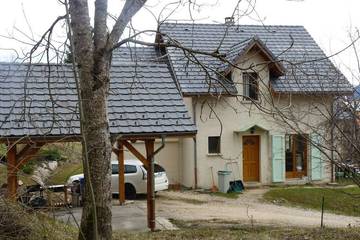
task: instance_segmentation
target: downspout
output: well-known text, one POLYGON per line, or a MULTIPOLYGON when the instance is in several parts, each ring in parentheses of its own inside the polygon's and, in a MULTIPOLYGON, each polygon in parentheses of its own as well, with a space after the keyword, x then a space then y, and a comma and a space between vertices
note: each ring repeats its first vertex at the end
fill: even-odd
MULTIPOLYGON (((197 165, 197 145, 196 134, 193 138, 194 146, 194 153, 193 151, 194 157, 194 188, 197 189, 198 187, 198 182, 197 165)), ((192 105, 193 109, 193 118, 194 124, 196 127, 196 111, 197 99, 193 98, 194 100, 192 105)))

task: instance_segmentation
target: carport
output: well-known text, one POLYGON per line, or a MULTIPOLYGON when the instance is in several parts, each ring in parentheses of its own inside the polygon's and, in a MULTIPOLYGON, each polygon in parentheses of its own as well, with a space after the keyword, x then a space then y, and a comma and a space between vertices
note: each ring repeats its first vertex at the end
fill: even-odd
MULTIPOLYGON (((110 78, 111 80, 108 101, 109 126, 113 145, 113 151, 117 154, 119 163, 119 201, 122 205, 125 201, 124 174, 124 149, 126 148, 142 162, 147 170, 147 192, 148 226, 151 230, 155 229, 154 165, 154 156, 164 146, 166 137, 193 137, 196 133, 196 129, 187 111, 186 107, 166 64, 162 63, 120 63, 112 66, 110 78), (141 154, 132 144, 137 141, 144 141, 146 148, 146 155, 141 154), (162 144, 160 148, 154 149, 155 139, 162 139, 162 144)), ((7 144, 7 191, 10 198, 15 199, 17 191, 17 172, 22 166, 37 154, 41 147, 49 143, 66 142, 77 142, 81 141, 77 91, 71 65, 28 64, 0 63, 0 87, 2 91, 0 98, 0 143, 7 144)))

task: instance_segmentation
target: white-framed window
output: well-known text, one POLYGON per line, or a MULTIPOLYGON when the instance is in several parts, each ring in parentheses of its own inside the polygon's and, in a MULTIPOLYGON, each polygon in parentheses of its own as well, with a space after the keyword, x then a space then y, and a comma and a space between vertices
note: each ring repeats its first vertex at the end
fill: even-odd
POLYGON ((255 72, 244 72, 243 75, 243 95, 245 100, 259 100, 259 87, 258 74, 255 72))

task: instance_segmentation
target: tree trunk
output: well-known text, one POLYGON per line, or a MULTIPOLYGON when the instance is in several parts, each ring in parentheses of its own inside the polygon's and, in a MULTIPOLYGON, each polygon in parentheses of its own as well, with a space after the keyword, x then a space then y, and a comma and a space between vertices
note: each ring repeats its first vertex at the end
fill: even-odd
POLYGON ((84 170, 85 178, 85 197, 80 230, 79 239, 85 239, 87 240, 96 239, 98 234, 100 239, 111 239, 112 232, 111 221, 111 170, 110 166, 111 156, 111 146, 107 112, 107 96, 109 84, 109 62, 106 58, 106 54, 99 55, 94 59, 94 49, 87 3, 87 0, 75 0, 70 2, 71 23, 74 36, 75 57, 79 75, 82 117, 81 121, 82 125, 84 170), (96 221, 98 226, 93 226, 96 221))
POLYGON ((112 198, 111 185, 111 157, 112 147, 110 137, 107 108, 107 99, 109 87, 109 83, 111 56, 111 51, 114 44, 117 43, 126 26, 136 12, 145 4, 146 0, 127 0, 117 20, 111 33, 107 32, 107 0, 96 0, 95 5, 94 32, 91 27, 87 0, 69 0, 70 9, 69 7, 74 52, 76 68, 79 76, 81 129, 83 152, 83 161, 85 180, 85 199, 83 208, 79 238, 82 240, 111 239, 112 233, 111 219, 112 215, 111 210, 111 202, 112 198))

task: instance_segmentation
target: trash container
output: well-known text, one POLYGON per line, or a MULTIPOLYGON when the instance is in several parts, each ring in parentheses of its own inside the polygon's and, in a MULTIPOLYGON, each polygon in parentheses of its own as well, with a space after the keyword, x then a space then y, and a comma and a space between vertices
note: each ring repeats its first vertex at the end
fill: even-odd
POLYGON ((219 190, 220 192, 227 193, 227 192, 229 188, 229 184, 231 171, 218 171, 218 184, 219 190))

